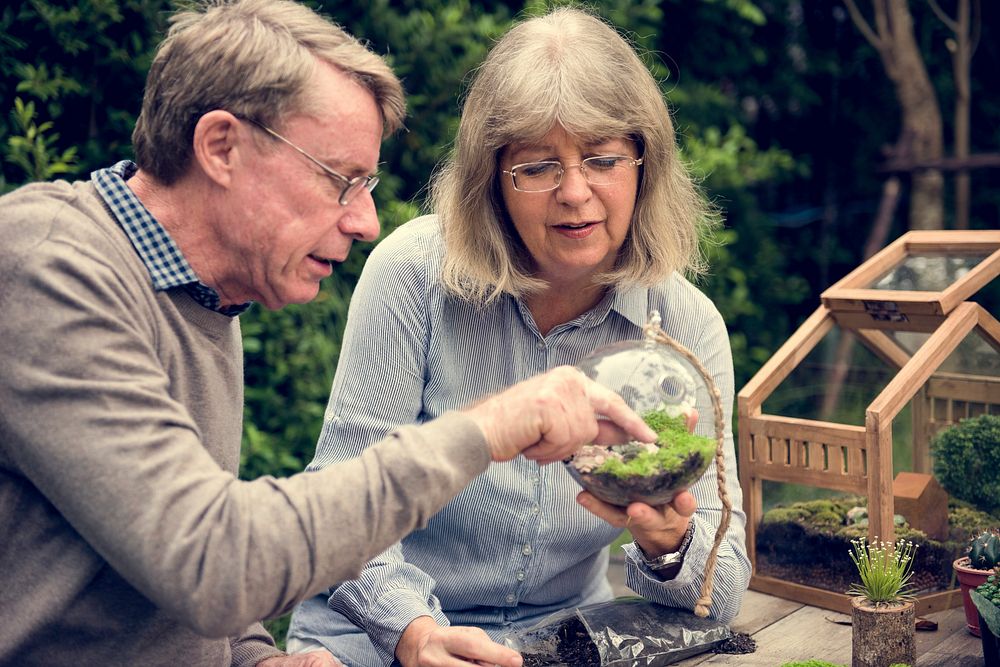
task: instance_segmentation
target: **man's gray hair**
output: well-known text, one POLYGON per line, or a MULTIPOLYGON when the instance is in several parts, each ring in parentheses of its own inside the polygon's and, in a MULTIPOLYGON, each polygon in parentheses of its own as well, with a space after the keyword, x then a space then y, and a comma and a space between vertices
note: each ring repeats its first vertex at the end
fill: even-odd
POLYGON ((279 126, 280 117, 293 112, 308 113, 312 111, 308 83, 321 60, 346 73, 371 93, 381 111, 385 135, 400 128, 405 114, 405 100, 401 84, 385 61, 340 27, 301 4, 286 0, 210 0, 191 10, 174 14, 166 39, 160 45, 147 77, 142 109, 132 137, 137 164, 166 186, 176 181, 187 168, 192 155, 193 131, 200 117, 218 108, 265 124, 279 126))

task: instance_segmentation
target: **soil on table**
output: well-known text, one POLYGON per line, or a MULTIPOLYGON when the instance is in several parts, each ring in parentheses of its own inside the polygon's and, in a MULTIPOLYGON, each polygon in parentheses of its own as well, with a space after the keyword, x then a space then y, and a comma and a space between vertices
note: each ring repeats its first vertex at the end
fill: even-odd
POLYGON ((582 622, 576 618, 569 618, 553 627, 550 633, 537 632, 532 635, 533 643, 521 650, 524 667, 600 667, 601 661, 599 653, 582 622))
POLYGON ((743 654, 754 653, 757 647, 756 642, 748 633, 734 633, 731 637, 721 642, 712 649, 713 652, 719 654, 743 654))

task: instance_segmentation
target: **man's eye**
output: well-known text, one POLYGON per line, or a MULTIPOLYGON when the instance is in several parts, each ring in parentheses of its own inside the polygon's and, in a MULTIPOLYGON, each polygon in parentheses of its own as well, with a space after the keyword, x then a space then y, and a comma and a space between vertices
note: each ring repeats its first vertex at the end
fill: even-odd
POLYGON ((523 165, 518 169, 519 173, 528 178, 535 178, 553 173, 557 169, 558 165, 554 163, 539 162, 523 165))

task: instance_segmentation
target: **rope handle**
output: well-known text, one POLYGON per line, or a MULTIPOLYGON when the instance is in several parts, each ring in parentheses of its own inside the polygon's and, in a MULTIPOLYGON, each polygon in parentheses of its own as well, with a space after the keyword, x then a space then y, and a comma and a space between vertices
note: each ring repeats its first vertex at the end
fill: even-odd
POLYGON ((732 510, 732 504, 726 488, 726 478, 724 456, 724 415, 722 407, 721 394, 708 371, 698 358, 687 348, 667 335, 660 327, 660 315, 654 311, 645 330, 646 338, 673 349, 686 359, 700 374, 708 389, 715 416, 716 450, 715 457, 718 494, 723 507, 721 520, 716 532, 713 545, 707 560, 699 598, 695 604, 694 613, 700 617, 707 617, 712 603, 712 591, 718 551, 729 526, 732 510))

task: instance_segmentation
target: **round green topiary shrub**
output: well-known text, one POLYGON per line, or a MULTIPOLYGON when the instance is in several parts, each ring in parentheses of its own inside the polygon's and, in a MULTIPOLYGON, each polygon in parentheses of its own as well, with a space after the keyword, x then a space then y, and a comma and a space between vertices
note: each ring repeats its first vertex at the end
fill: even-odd
POLYGON ((995 474, 1000 468, 1000 415, 984 415, 962 420, 956 425, 939 432, 932 440, 932 451, 935 477, 950 495, 972 504, 983 511, 995 514, 1000 510, 1000 475, 995 474))

